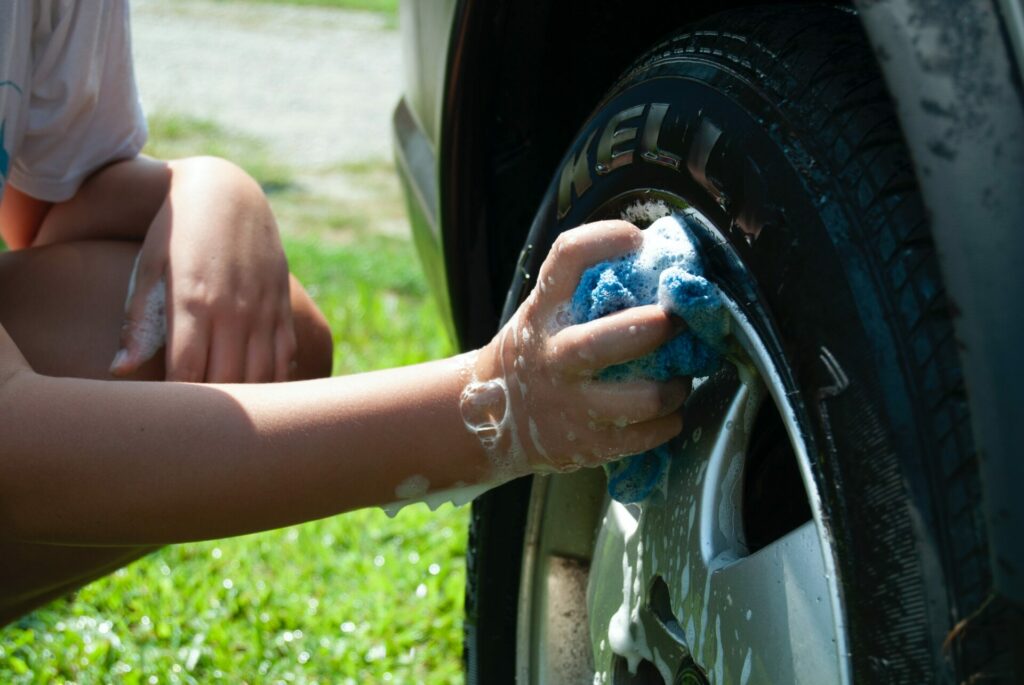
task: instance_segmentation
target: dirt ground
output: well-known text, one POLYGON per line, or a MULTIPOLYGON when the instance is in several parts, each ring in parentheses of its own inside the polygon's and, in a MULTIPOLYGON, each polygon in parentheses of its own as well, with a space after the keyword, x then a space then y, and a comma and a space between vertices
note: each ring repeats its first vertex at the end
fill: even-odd
POLYGON ((132 19, 137 78, 146 112, 170 113, 212 120, 222 127, 262 139, 283 163, 298 169, 311 170, 339 163, 386 159, 391 156, 390 117, 400 91, 400 55, 398 33, 391 21, 379 14, 308 7, 201 0, 133 0, 132 19))

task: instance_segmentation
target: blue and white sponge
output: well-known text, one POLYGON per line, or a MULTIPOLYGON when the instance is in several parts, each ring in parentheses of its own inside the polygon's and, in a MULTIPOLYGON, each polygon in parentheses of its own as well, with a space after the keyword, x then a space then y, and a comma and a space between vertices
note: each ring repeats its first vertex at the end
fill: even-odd
MULTIPOLYGON (((684 216, 674 215, 661 218, 644 231, 644 240, 640 249, 618 260, 603 262, 585 271, 570 303, 570 315, 573 323, 583 323, 631 307, 655 303, 685 321, 687 329, 652 353, 642 358, 604 369, 599 378, 606 380, 650 379, 664 381, 677 376, 707 376, 716 371, 721 364, 729 322, 721 297, 716 287, 704 277, 704 267, 698 252, 696 240, 686 227, 684 216)), ((610 496, 623 504, 645 500, 659 484, 667 471, 670 453, 666 445, 651 451, 629 457, 605 466, 610 496)))

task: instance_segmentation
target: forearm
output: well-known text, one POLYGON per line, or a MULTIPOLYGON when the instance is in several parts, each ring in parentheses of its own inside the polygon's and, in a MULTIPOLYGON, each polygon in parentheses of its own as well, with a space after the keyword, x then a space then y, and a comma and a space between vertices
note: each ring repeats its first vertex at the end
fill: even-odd
POLYGON ((566 324, 564 307, 586 267, 636 249, 642 241, 638 228, 611 220, 563 233, 540 270, 537 287, 492 341, 473 356, 342 378, 273 385, 222 385, 93 381, 43 377, 31 371, 10 337, 0 330, 0 536, 19 540, 73 544, 155 544, 247 533, 406 498, 405 484, 427 482, 434 492, 462 484, 495 483, 533 471, 567 471, 650 450, 678 434, 688 383, 681 379, 663 383, 641 380, 614 382, 597 379, 600 370, 648 355, 670 339, 675 326, 659 305, 637 307, 582 324, 566 324))
POLYGON ((0 523, 3 535, 26 540, 71 544, 156 544, 248 533, 396 500, 396 487, 413 475, 427 478, 432 490, 487 480, 492 470, 477 440, 466 431, 459 411, 459 395, 464 384, 464 359, 457 358, 405 368, 348 377, 270 386, 212 385, 100 382, 44 377, 25 371, 4 383, 0 407, 4 421, 0 523))

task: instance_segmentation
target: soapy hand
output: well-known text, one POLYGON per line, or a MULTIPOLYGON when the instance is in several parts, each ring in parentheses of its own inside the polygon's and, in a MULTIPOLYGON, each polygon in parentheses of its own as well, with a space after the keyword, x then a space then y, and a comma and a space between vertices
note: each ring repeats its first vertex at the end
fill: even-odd
POLYGON ((110 370, 116 375, 125 375, 137 368, 163 346, 165 331, 167 380, 198 382, 262 382, 287 380, 296 345, 291 313, 287 265, 273 216, 260 187, 238 168, 225 161, 209 158, 195 158, 171 164, 173 177, 170 193, 149 228, 133 276, 121 339, 121 345, 110 370))
POLYGON ((604 221, 573 229, 560 235, 541 268, 536 287, 507 324, 477 356, 459 406, 468 429, 477 434, 495 466, 495 475, 505 480, 528 472, 569 471, 585 466, 596 466, 620 457, 646 451, 678 435, 682 427, 679 410, 689 391, 689 379, 674 379, 664 382, 633 380, 615 382, 596 379, 601 369, 645 356, 679 332, 679 322, 657 305, 634 307, 584 324, 569 325, 568 303, 585 268, 639 249, 644 235, 637 227, 622 221, 604 221))

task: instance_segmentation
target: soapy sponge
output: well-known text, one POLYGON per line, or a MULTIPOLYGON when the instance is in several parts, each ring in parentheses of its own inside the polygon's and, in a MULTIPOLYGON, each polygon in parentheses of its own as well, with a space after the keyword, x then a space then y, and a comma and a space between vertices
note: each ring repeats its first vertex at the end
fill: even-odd
MULTIPOLYGON (((640 359, 605 369, 601 375, 602 380, 623 380, 642 378, 664 381, 676 376, 708 376, 719 368, 728 330, 728 318, 717 288, 703 276, 704 268, 693 237, 685 225, 686 217, 675 215, 661 218, 645 230, 641 249, 618 260, 600 263, 585 271, 570 303, 570 316, 574 323, 583 323, 629 307, 655 303, 686 321, 687 329, 654 352, 640 359)), ((628 503, 643 501, 658 486, 667 471, 670 452, 666 445, 651 451, 629 457, 606 466, 609 493, 617 502, 628 503)))

